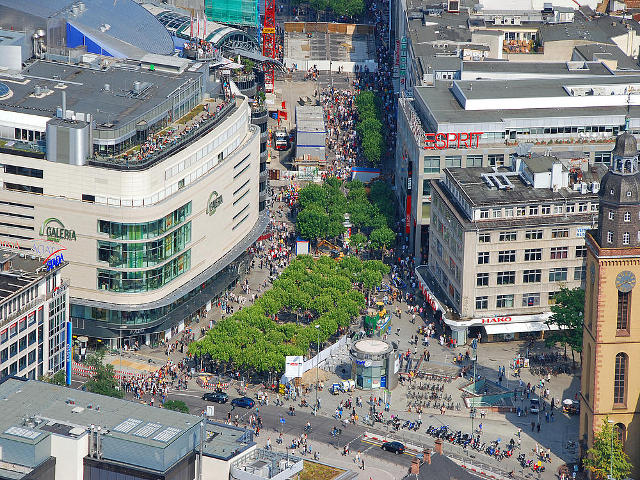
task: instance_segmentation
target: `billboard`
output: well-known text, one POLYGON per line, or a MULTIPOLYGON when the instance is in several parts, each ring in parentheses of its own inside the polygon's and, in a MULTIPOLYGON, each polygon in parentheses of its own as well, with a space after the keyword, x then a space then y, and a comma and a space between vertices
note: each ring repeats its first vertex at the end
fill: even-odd
POLYGON ((304 361, 302 356, 286 356, 286 360, 285 371, 284 376, 288 378, 301 378, 303 373, 303 365, 304 361))

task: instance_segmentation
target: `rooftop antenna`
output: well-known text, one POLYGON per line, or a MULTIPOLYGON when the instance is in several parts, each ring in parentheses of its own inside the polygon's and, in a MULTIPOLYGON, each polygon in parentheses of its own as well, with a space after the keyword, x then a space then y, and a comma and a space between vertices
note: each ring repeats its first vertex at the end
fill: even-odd
POLYGON ((630 123, 630 108, 631 94, 631 90, 629 89, 627 97, 627 113, 625 117, 625 125, 624 129, 625 131, 629 131, 630 123))

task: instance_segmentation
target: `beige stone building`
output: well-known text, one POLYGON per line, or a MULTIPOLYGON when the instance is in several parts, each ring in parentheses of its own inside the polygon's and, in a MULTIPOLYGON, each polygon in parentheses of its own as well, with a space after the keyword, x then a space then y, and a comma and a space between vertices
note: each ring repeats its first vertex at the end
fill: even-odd
POLYGON ((640 361, 640 297, 635 289, 640 272, 640 178, 636 140, 631 134, 623 133, 617 140, 612 168, 602 180, 600 191, 599 229, 586 232, 587 256, 587 276, 585 297, 580 425, 581 448, 583 453, 593 445, 594 434, 606 418, 614 424, 615 431, 634 467, 632 477, 637 478, 640 473, 640 376, 633 373, 633 366, 640 361))

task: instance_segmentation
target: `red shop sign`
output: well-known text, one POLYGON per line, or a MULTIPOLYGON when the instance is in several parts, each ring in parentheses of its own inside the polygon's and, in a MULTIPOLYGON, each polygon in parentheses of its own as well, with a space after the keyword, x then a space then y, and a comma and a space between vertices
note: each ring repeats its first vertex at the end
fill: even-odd
POLYGON ((496 323, 507 323, 512 321, 512 319, 509 315, 505 317, 499 317, 483 318, 482 321, 483 324, 496 323))
POLYGON ((485 132, 461 132, 459 133, 425 133, 424 144, 424 149, 435 149, 440 150, 450 148, 478 148, 479 144, 479 138, 485 132))

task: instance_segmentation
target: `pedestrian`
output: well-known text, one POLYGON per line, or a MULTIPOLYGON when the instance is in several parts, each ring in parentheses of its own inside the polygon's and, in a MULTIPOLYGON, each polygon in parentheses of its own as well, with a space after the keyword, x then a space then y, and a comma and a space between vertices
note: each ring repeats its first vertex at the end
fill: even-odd
POLYGON ((364 470, 365 470, 365 461, 363 457, 361 460, 361 469, 364 470))
POLYGON ((536 429, 537 427, 537 431, 539 434, 540 430, 540 423, 538 423, 536 429))
POLYGON ((531 431, 534 431, 535 427, 535 421, 532 421, 531 424, 531 431))

